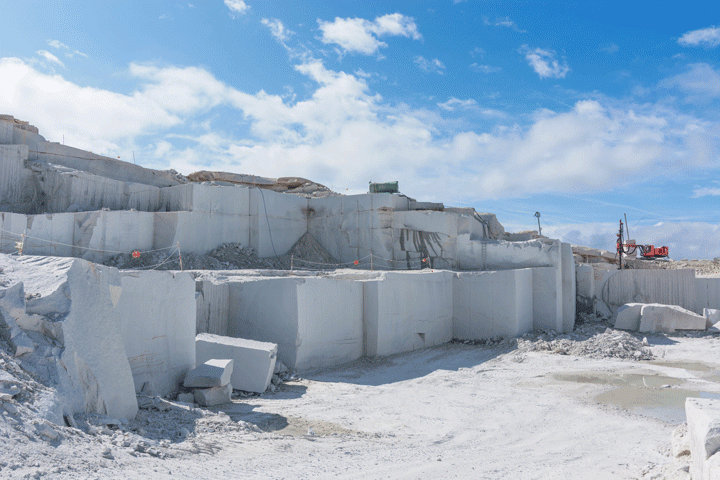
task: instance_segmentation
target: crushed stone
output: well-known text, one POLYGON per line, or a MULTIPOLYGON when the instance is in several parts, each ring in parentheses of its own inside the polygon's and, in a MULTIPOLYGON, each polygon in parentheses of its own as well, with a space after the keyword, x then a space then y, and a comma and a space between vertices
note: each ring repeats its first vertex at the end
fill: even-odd
POLYGON ((221 245, 205 255, 190 253, 181 253, 181 258, 176 251, 171 250, 142 253, 139 258, 133 258, 131 253, 119 254, 105 261, 103 264, 121 269, 181 270, 180 260, 182 260, 182 270, 221 270, 254 269, 289 270, 293 269, 318 270, 331 270, 343 266, 328 253, 314 238, 311 234, 307 233, 301 237, 287 254, 274 257, 260 258, 252 247, 234 243, 228 243, 221 245))

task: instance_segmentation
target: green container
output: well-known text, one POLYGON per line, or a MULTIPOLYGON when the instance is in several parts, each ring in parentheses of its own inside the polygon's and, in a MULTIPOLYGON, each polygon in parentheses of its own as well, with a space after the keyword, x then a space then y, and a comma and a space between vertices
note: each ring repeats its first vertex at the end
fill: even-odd
POLYGON ((399 191, 398 181, 393 182, 379 183, 374 183, 370 182, 369 187, 369 193, 398 193, 399 191))

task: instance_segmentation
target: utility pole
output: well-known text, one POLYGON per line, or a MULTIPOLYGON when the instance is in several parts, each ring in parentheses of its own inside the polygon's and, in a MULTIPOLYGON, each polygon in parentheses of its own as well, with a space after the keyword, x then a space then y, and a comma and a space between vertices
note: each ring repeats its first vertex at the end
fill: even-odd
POLYGON ((534 216, 537 217, 538 225, 538 234, 541 235, 540 217, 541 216, 540 212, 535 212, 534 216))

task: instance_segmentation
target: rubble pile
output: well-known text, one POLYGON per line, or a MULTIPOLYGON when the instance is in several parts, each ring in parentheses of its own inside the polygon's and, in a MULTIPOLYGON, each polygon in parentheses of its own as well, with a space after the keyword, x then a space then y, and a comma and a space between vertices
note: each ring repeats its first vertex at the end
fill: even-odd
POLYGON ((121 269, 181 270, 180 262, 182 258, 182 270, 222 270, 255 269, 285 270, 298 269, 322 270, 339 268, 340 264, 328 252, 323 249, 311 235, 307 233, 301 237, 287 254, 274 257, 260 258, 252 247, 234 243, 226 243, 221 245, 205 255, 178 252, 171 250, 166 250, 143 253, 137 258, 131 253, 119 254, 107 260, 103 264, 121 269))
POLYGON ((579 324, 572 333, 560 335, 552 331, 539 334, 527 334, 518 339, 518 348, 522 351, 545 351, 565 355, 573 355, 594 358, 615 358, 633 360, 649 360, 654 358, 651 351, 639 336, 623 331, 613 329, 604 321, 598 322, 596 317, 591 314, 581 314, 585 321, 579 324))

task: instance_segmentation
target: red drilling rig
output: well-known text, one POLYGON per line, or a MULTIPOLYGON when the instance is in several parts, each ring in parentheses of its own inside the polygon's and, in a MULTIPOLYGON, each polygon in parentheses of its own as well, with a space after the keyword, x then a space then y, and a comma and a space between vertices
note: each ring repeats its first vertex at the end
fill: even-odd
POLYGON ((625 244, 623 240, 623 221, 620 219, 619 226, 620 224, 617 243, 617 252, 619 261, 620 269, 622 269, 622 254, 634 254, 639 249, 641 259, 651 260, 661 258, 667 258, 669 254, 669 250, 667 246, 657 247, 657 248, 652 245, 642 245, 633 243, 629 244, 625 244))

